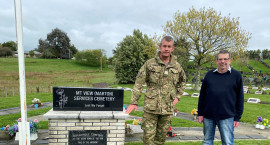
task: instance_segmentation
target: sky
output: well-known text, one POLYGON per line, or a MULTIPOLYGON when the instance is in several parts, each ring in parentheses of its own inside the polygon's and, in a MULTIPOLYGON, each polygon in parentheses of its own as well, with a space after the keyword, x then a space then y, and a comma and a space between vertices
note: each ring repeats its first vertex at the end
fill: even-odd
MULTIPOLYGON (((164 33, 163 28, 167 21, 173 20, 173 15, 178 11, 182 13, 186 13, 193 7, 198 10, 203 7, 208 8, 213 8, 224 16, 230 15, 235 18, 239 17, 240 27, 248 32, 252 33, 252 37, 249 41, 248 50, 266 49, 270 50, 270 12, 269 8, 270 4, 270 0, 165 0, 78 0, 21 0, 22 4, 23 41, 24 51, 28 51, 33 50, 38 47, 38 39, 46 39, 48 33, 50 33, 53 29, 58 28, 67 33, 71 41, 79 51, 87 49, 105 49, 107 57, 113 57, 113 51, 117 46, 127 35, 132 35, 133 29, 139 29, 142 33, 151 37, 156 34, 160 36, 164 33)), ((0 43, 11 41, 16 41, 15 12, 14 0, 0 0, 0 43)))

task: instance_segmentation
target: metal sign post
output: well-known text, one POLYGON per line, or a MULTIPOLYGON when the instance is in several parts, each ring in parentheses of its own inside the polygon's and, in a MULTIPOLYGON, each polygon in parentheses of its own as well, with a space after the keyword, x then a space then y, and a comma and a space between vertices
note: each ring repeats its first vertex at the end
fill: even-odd
POLYGON ((20 94, 21 114, 21 121, 22 119, 21 125, 19 129, 20 134, 19 143, 21 145, 27 145, 31 144, 30 139, 30 133, 29 128, 27 125, 27 111, 26 96, 26 92, 25 73, 25 68, 24 55, 23 42, 23 38, 22 33, 23 35, 22 21, 22 17, 21 0, 15 0, 15 12, 16 28, 17 42, 18 50, 19 70, 20 90, 20 94))

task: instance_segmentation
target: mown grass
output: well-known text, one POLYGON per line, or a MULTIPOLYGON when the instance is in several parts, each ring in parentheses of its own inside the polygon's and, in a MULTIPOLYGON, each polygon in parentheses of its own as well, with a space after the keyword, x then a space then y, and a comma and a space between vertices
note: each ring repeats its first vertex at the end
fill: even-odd
MULTIPOLYGON (((84 65, 79 64, 72 60, 47 59, 43 59, 25 58, 25 70, 26 74, 25 75, 26 81, 27 93, 36 92, 36 87, 38 86, 40 92, 50 92, 51 86, 82 87, 91 87, 95 83, 102 82, 106 81, 109 85, 113 85, 116 81, 114 75, 114 71, 106 67, 101 72, 98 67, 91 67, 84 65)), ((6 89, 8 97, 9 96, 13 95, 13 90, 14 88, 15 95, 19 95, 19 83, 18 62, 18 58, 0 58, 0 97, 6 96, 6 89)))
POLYGON ((265 62, 269 65, 270 65, 270 60, 262 60, 265 62))
MULTIPOLYGON (((264 104, 256 104, 244 102, 244 112, 240 121, 243 122, 251 124, 255 124, 257 119, 257 116, 261 116, 264 118, 270 118, 270 110, 265 108, 269 108, 270 106, 270 105, 264 104)), ((181 112, 190 113, 193 108, 197 109, 198 103, 198 98, 191 97, 187 96, 182 96, 180 102, 176 104, 177 109, 181 112)), ((270 95, 262 95, 248 94, 244 94, 245 100, 246 100, 249 98, 258 98, 262 100, 260 101, 270 102, 270 95)), ((128 105, 131 98, 131 92, 125 91, 125 94, 124 103, 128 105)), ((143 100, 144 98, 144 94, 143 94, 139 101, 139 106, 143 106, 144 104, 143 100)), ((191 95, 193 93, 199 93, 198 91, 188 90, 184 90, 191 95)))
MULTIPOLYGON (((3 109, 16 107, 20 107, 20 96, 11 96, 7 97, 1 97, 0 105, 0 109, 3 109)), ((27 105, 31 105, 34 98, 38 98, 39 99, 43 102, 49 102, 53 101, 53 97, 52 94, 48 93, 34 93, 30 94, 27 94, 26 97, 27 105)))
MULTIPOLYGON (((18 118, 21 118, 21 113, 15 113, 17 114, 12 114, 0 116, 0 127, 2 127, 8 125, 8 124, 13 125, 15 123, 17 123, 18 118)), ((52 107, 48 107, 50 108, 45 108, 29 111, 27 111, 27 117, 30 117, 44 114, 49 111, 52 107)), ((48 121, 40 121, 39 125, 42 127, 39 129, 48 129, 48 121)))

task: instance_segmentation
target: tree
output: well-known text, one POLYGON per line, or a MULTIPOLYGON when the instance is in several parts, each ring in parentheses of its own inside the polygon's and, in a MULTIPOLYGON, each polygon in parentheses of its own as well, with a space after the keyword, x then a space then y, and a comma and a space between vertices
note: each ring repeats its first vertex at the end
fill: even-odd
POLYGON ((70 58, 71 57, 72 59, 73 55, 75 55, 78 51, 78 50, 74 45, 73 43, 70 48, 71 54, 70 58))
POLYGON ((13 54, 12 50, 8 47, 0 47, 0 57, 5 56, 5 57, 10 56, 14 55, 13 54))
POLYGON ((186 70, 187 70, 188 63, 190 56, 188 52, 189 50, 189 43, 183 38, 179 38, 181 39, 177 39, 174 43, 175 48, 173 52, 173 55, 177 56, 177 60, 179 64, 180 63, 183 69, 186 70))
POLYGON ((70 40, 67 34, 63 31, 57 28, 54 28, 51 33, 47 34, 47 40, 39 39, 39 45, 37 51, 41 53, 43 58, 66 58, 70 59, 73 55, 74 54, 78 51, 74 45, 70 45, 70 40))
POLYGON ((270 59, 270 51, 268 49, 264 49, 262 52, 262 58, 265 59, 270 59))
POLYGON ((80 51, 75 54, 76 61, 79 63, 95 67, 101 66, 101 63, 100 62, 102 58, 102 67, 105 67, 106 61, 106 59, 105 50, 101 49, 97 49, 89 50, 90 49, 86 50, 80 51))
POLYGON ((198 85, 200 81, 200 70, 202 69, 202 65, 214 59, 212 58, 219 50, 226 49, 233 52, 241 51, 247 47, 248 41, 251 37, 251 34, 242 29, 239 25, 239 18, 230 18, 230 15, 222 17, 220 13, 217 12, 212 8, 207 9, 203 8, 197 11, 195 8, 191 8, 188 13, 184 13, 176 12, 171 21, 167 21, 166 25, 164 28, 165 33, 174 37, 175 40, 185 39, 189 46, 188 54, 194 59, 194 63, 196 67, 197 73, 196 81, 195 86, 195 90, 199 90, 198 85))
POLYGON ((53 54, 58 58, 67 58, 69 53, 70 44, 70 40, 66 33, 63 31, 57 28, 53 29, 51 33, 47 34, 47 40, 49 44, 50 47, 54 49, 54 50, 53 54))
POLYGON ((239 71, 242 71, 242 67, 247 66, 249 62, 249 59, 247 55, 241 55, 241 57, 236 58, 235 61, 238 67, 239 65, 240 69, 239 71))
POLYGON ((17 43, 13 41, 7 41, 9 42, 4 42, 2 45, 2 47, 6 47, 11 49, 13 51, 17 51, 17 43))
POLYGON ((34 57, 34 54, 35 56, 34 50, 33 50, 29 51, 29 53, 30 57, 34 57))
POLYGON ((116 50, 113 51, 114 55, 115 67, 116 78, 118 79, 119 83, 134 83, 135 81, 136 76, 140 68, 141 68, 145 61, 155 56, 156 50, 155 42, 146 35, 143 35, 141 31, 135 29, 133 32, 133 36, 127 35, 121 42, 117 44, 116 50))

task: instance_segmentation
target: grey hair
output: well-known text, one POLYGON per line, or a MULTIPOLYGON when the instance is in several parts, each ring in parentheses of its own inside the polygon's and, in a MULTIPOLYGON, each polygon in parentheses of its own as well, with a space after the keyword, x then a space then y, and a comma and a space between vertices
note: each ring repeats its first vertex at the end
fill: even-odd
POLYGON ((231 58, 231 55, 229 51, 225 50, 220 50, 216 56, 216 59, 218 59, 218 55, 221 54, 229 54, 229 58, 231 58))
POLYGON ((161 40, 160 44, 162 44, 163 39, 164 40, 168 42, 169 42, 173 41, 174 43, 173 37, 169 36, 164 36, 161 40))

